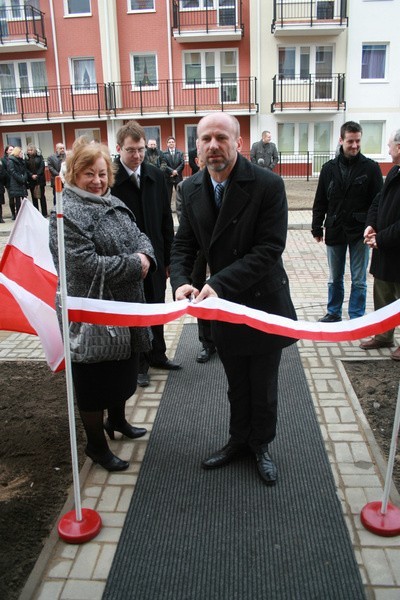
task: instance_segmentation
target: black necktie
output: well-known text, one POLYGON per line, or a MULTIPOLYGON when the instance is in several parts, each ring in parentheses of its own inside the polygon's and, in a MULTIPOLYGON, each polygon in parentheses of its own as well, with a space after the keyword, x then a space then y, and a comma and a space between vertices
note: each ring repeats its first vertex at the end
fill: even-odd
POLYGON ((222 202, 224 191, 224 186, 220 183, 216 185, 215 190, 215 202, 218 209, 220 209, 222 202))
POLYGON ((137 175, 133 172, 130 176, 131 181, 132 181, 137 188, 140 188, 140 184, 139 175, 137 175))

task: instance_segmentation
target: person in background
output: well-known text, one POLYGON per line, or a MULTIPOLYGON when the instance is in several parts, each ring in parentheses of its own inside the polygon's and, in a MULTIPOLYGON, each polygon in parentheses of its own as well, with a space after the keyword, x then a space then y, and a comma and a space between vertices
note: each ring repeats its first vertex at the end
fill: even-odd
POLYGON ((155 139, 149 139, 147 143, 145 152, 144 161, 149 163, 159 168, 160 168, 161 164, 161 153, 157 147, 157 143, 155 139))
MULTIPOLYGON (((375 198, 368 212, 364 234, 364 243, 373 250, 370 268, 370 272, 374 277, 373 291, 374 305, 375 310, 382 308, 395 301, 400 299, 400 268, 399 264, 400 250, 400 128, 391 134, 388 142, 389 152, 394 165, 386 177, 382 191, 375 198)), ((359 347, 365 350, 393 347, 394 343, 394 328, 361 343, 359 347)), ((391 358, 396 361, 400 361, 400 346, 391 353, 391 358)))
POLYGON ((199 170, 197 152, 197 148, 194 148, 188 151, 188 159, 189 165, 191 168, 191 172, 193 176, 199 170))
MULTIPOLYGON (((149 238, 153 246, 158 265, 158 269, 147 276, 144 282, 145 297, 148 303, 165 303, 166 283, 169 276, 170 252, 174 234, 173 222, 170 204, 163 174, 160 169, 144 161, 146 142, 144 129, 135 121, 130 121, 117 131, 117 150, 119 157, 116 161, 117 170, 114 184, 111 192, 127 205, 134 214, 139 227, 149 238)), ((160 369, 173 370, 181 369, 181 365, 167 358, 163 324, 151 327, 153 337, 151 351, 141 354, 139 365, 138 386, 145 387, 149 385, 149 377, 148 372, 149 366, 160 369)))
MULTIPOLYGON (((294 319, 296 315, 290 296, 288 278, 283 266, 282 257, 286 241, 288 212, 286 195, 283 180, 269 170, 256 167, 240 154, 243 145, 238 119, 225 112, 215 112, 201 118, 197 128, 197 142, 198 156, 207 164, 205 168, 183 182, 181 220, 174 240, 171 257, 171 284, 177 301, 194 296, 196 304, 209 297, 217 297, 246 306, 294 319), (200 291, 193 285, 192 276, 193 266, 199 249, 204 253, 210 270, 210 276, 200 291)), ((230 438, 227 444, 202 462, 202 468, 211 469, 222 467, 251 451, 255 456, 259 475, 266 485, 274 485, 277 480, 277 469, 269 452, 269 445, 276 436, 278 373, 283 347, 293 344, 295 340, 275 335, 266 334, 246 326, 212 321, 212 335, 228 380, 228 396, 230 404, 230 438)))
POLYGON ((161 154, 161 168, 164 172, 170 204, 172 197, 173 189, 176 189, 177 185, 183 178, 182 174, 185 164, 184 155, 181 151, 176 149, 175 137, 170 136, 167 140, 167 150, 161 154))
MULTIPOLYGON (((15 146, 11 145, 7 145, 5 148, 4 155, 1 159, 1 162, 3 166, 3 182, 8 194, 9 180, 8 168, 9 162, 9 158, 15 146)), ((8 196, 9 198, 9 193, 8 196)))
POLYGON ((2 208, 5 203, 5 185, 8 181, 8 177, 2 162, 0 160, 0 222, 1 224, 5 223, 4 219, 3 218, 2 208))
POLYGON ((12 220, 15 220, 20 208, 23 198, 27 196, 28 177, 28 173, 24 159, 24 155, 21 147, 15 146, 9 158, 8 166, 9 182, 9 188, 8 188, 10 208, 12 216, 12 220))
POLYGON ((263 131, 261 140, 253 144, 250 153, 250 161, 264 168, 267 168, 273 171, 279 161, 279 157, 277 147, 271 140, 271 133, 268 131, 263 131))
POLYGON ((55 149, 55 153, 48 157, 47 161, 47 165, 51 176, 51 186, 53 190, 53 200, 54 206, 56 201, 55 182, 55 177, 60 174, 61 165, 65 158, 65 148, 63 143, 57 143, 55 149))
POLYGON ((338 156, 324 164, 321 169, 313 206, 312 234, 316 242, 320 243, 324 241, 324 230, 329 271, 327 313, 318 321, 327 323, 341 321, 344 296, 344 276, 347 250, 350 258, 351 288, 348 305, 348 314, 351 319, 365 315, 367 286, 366 279, 369 256, 369 248, 364 243, 363 235, 367 214, 373 200, 382 187, 383 179, 378 163, 361 154, 362 127, 357 122, 349 121, 342 125, 340 135, 341 150, 338 156))
MULTIPOLYGON (((149 271, 156 268, 155 256, 150 241, 137 227, 134 216, 123 202, 111 195, 110 188, 114 179, 112 162, 108 149, 100 144, 75 144, 67 162, 66 183, 63 192, 66 266, 68 294, 79 297, 88 297, 94 276, 98 271, 100 258, 102 257, 105 271, 103 298, 126 302, 144 302, 143 281, 149 271)), ((121 471, 129 467, 129 463, 114 455, 107 444, 104 429, 112 440, 116 431, 132 440, 146 435, 146 429, 132 426, 125 418, 125 403, 135 392, 139 353, 150 348, 150 329, 137 327, 131 329, 132 354, 129 359, 87 363, 72 362, 72 373, 77 404, 87 438, 86 455, 108 471, 121 471), (104 410, 107 410, 108 418, 104 423, 104 410)), ((50 248, 57 270, 59 270, 56 213, 53 209, 50 220, 50 248)))
POLYGON ((39 211, 39 200, 41 212, 44 217, 48 216, 45 192, 46 181, 45 176, 45 165, 43 157, 39 154, 35 145, 29 144, 26 151, 26 157, 25 161, 28 174, 28 186, 30 190, 32 201, 35 208, 39 211))
MULTIPOLYGON (((200 363, 207 363, 216 351, 215 345, 212 338, 211 320, 197 319, 198 327, 198 336, 202 347, 195 360, 200 363)), ((200 249, 195 261, 191 277, 195 288, 200 289, 205 285, 207 274, 207 262, 205 257, 200 249)), ((176 210, 178 221, 180 221, 182 200, 182 193, 181 188, 184 182, 180 182, 177 187, 176 192, 176 210)), ((205 164, 201 157, 196 156, 195 161, 198 170, 204 169, 205 164)))

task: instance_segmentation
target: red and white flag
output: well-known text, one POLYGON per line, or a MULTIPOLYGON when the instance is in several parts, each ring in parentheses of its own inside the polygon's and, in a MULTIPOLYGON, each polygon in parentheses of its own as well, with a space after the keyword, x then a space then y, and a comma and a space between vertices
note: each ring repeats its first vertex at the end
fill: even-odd
POLYGON ((40 339, 49 366, 54 372, 64 368, 64 353, 63 344, 55 309, 55 296, 57 285, 57 275, 49 248, 48 222, 28 200, 23 200, 14 227, 4 251, 0 264, 0 329, 37 335, 40 339))

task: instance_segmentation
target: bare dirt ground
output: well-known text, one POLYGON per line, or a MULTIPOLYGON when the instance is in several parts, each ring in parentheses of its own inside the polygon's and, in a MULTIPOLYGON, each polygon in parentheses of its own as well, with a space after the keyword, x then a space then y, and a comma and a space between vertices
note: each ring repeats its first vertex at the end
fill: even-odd
MULTIPOLYGON (((17 600, 51 530, 58 520, 72 482, 70 448, 65 381, 64 374, 52 374, 45 363, 29 362, 8 362, 0 360, 0 541, 0 600, 17 600)), ((345 364, 346 370, 384 456, 388 456, 400 374, 400 363, 389 361, 363 361, 345 364)), ((285 180, 290 210, 311 210, 317 181, 285 180)), ((83 463, 84 434, 77 418, 78 453, 81 467, 83 463)), ((400 492, 400 457, 397 453, 394 480, 400 492)))

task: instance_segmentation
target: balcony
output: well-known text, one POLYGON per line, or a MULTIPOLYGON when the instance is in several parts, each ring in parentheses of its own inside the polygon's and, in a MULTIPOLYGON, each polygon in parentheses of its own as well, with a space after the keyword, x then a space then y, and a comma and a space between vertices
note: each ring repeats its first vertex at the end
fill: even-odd
POLYGON ((47 48, 47 41, 45 36, 44 21, 44 14, 36 8, 30 5, 17 6, 0 7, 0 52, 16 52, 39 51, 47 48))
POLYGON ((259 110, 256 102, 257 80, 253 77, 245 78, 227 78, 215 79, 212 83, 200 80, 187 81, 179 80, 161 80, 153 86, 135 85, 131 82, 119 83, 95 84, 87 88, 70 86, 8 89, 0 91, 0 124, 8 123, 48 121, 65 121, 77 119, 103 119, 116 118, 133 119, 141 117, 182 116, 221 110, 238 114, 256 114, 259 110))
POLYGON ((345 74, 333 74, 328 76, 316 75, 310 75, 307 77, 294 76, 293 78, 287 78, 276 75, 273 79, 273 101, 271 105, 271 112, 292 113, 315 112, 335 112, 344 111, 346 107, 345 96, 345 74))
POLYGON ((273 9, 273 18, 271 26, 271 31, 275 36, 324 35, 338 35, 347 28, 348 24, 347 7, 347 0, 309 0, 308 2, 279 0, 274 0, 273 9))
POLYGON ((186 43, 193 42, 216 42, 237 41, 241 39, 243 35, 242 10, 242 0, 171 0, 172 14, 172 34, 177 41, 186 43))

